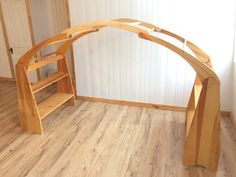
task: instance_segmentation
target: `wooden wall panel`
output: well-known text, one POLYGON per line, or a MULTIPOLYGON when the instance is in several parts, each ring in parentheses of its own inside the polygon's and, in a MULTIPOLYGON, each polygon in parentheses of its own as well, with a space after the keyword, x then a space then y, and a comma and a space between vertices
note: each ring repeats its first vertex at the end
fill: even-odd
MULTIPOLYGON (((74 45, 76 63, 78 95, 127 100, 148 102, 182 106, 186 105, 191 89, 191 85, 194 78, 194 73, 188 65, 177 56, 166 49, 150 42, 139 39, 136 35, 114 29, 104 29, 96 34, 92 34, 83 38, 74 45), (181 87, 176 87, 177 81, 181 87), (184 71, 189 72, 188 77, 184 71), (177 64, 183 67, 177 67, 177 64)), ((73 7, 77 6, 78 11, 73 11, 72 24, 77 24, 86 21, 105 18, 112 19, 123 17, 128 17, 146 20, 153 23, 157 23, 158 19, 158 9, 155 11, 153 6, 157 5, 158 1, 154 1, 150 4, 140 0, 136 1, 115 1, 105 0, 97 2, 80 0, 75 1, 70 3, 73 7)), ((168 17, 163 15, 163 19, 168 17)))
MULTIPOLYGON (((103 29, 98 33, 84 37, 74 44, 77 84, 77 94, 81 96, 90 96, 115 99, 119 99, 157 103, 171 105, 186 106, 191 89, 195 74, 191 68, 181 59, 176 55, 164 48, 146 41, 137 38, 134 34, 114 29, 103 29)), ((232 10, 229 2, 222 4, 218 2, 214 8, 208 3, 202 0, 192 4, 186 0, 182 0, 177 2, 169 0, 101 0, 97 1, 87 0, 69 0, 70 6, 72 26, 84 22, 99 19, 111 19, 128 17, 143 20, 152 23, 181 35, 194 42, 209 53, 213 58, 213 63, 216 67, 217 71, 224 80, 222 86, 222 109, 230 111, 231 107, 230 101, 231 99, 227 93, 232 93, 229 76, 232 70, 229 64, 232 60, 230 56, 226 54, 232 52, 232 27, 233 21, 230 15, 232 10), (230 21, 226 23, 218 12, 221 7, 226 7, 230 10, 222 15, 230 21), (216 18, 219 19, 224 28, 219 27, 214 21, 213 25, 209 25, 209 21, 216 18), (223 43, 215 43, 215 38, 219 33, 229 34, 219 37, 223 43), (202 10, 200 15, 199 11, 200 6, 202 10), (215 50, 220 47, 223 50, 215 50), (209 14, 210 7, 212 14, 209 14)))
MULTIPOLYGON (((67 15, 65 4, 66 0, 39 0, 41 1, 35 0, 30 0, 30 6, 33 25, 36 43, 38 43, 47 38, 51 36, 53 36, 68 28, 67 15)), ((41 69, 41 75, 44 76, 46 75, 48 71, 53 72, 57 69, 55 64, 51 64, 46 67, 42 68, 41 69)), ((48 47, 41 51, 40 55, 44 55, 50 52, 55 51, 55 47, 48 47)))
POLYGON ((33 25, 34 31, 35 33, 36 43, 38 43, 46 38, 57 34, 67 28, 67 17, 65 5, 65 0, 49 0, 51 1, 45 0, 39 0, 41 1, 34 0, 30 0, 30 6, 33 25))

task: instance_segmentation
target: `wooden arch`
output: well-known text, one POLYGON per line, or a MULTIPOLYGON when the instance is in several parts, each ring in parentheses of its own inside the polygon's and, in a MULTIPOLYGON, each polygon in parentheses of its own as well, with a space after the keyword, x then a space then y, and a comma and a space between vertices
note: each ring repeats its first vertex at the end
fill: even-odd
POLYGON ((23 129, 42 134, 42 119, 62 104, 67 101, 74 106, 74 92, 65 57, 65 53, 72 43, 87 34, 99 31, 102 27, 112 27, 136 33, 140 38, 154 42, 163 46, 171 50, 180 56, 191 65, 196 72, 196 77, 191 94, 187 108, 186 117, 186 137, 183 160, 185 165, 200 165, 210 169, 217 169, 219 159, 220 145, 220 137, 219 133, 220 123, 220 82, 219 78, 213 69, 209 56, 201 49, 189 41, 173 33, 148 23, 142 21, 131 19, 119 19, 115 20, 101 20, 92 22, 84 23, 66 30, 57 35, 42 42, 37 45, 22 56, 16 66, 16 71, 18 90, 18 98, 21 124, 23 129), (52 62, 57 62, 58 69, 58 73, 34 84, 31 84, 27 76, 28 72, 41 67, 52 62), (57 82, 57 90, 58 94, 43 103, 37 104, 35 100, 34 93, 55 82, 57 82), (156 36, 155 33, 162 33, 176 39, 181 42, 192 51, 193 55, 166 41, 156 36), (41 59, 37 62, 32 64, 39 51, 50 45, 58 45, 57 50, 41 59))

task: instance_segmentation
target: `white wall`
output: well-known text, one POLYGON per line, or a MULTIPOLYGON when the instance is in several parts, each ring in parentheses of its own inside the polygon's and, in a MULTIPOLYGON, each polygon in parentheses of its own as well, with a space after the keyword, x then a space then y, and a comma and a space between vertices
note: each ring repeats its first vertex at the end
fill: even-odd
MULTIPOLYGON (((146 41, 138 39, 136 35, 114 29, 105 29, 96 34, 92 34, 81 39, 74 44, 78 95, 99 97, 115 99, 141 101, 171 105, 186 106, 191 89, 194 77, 194 73, 187 63, 176 55, 164 48, 146 41)), ((196 1, 190 0, 182 0, 178 1, 170 0, 101 0, 97 1, 89 0, 69 0, 71 13, 72 25, 78 24, 82 22, 99 19, 134 18, 147 21, 174 32, 186 38, 195 43, 207 52, 212 58, 213 64, 222 81, 222 90, 221 94, 222 110, 228 111, 232 111, 232 89, 231 85, 232 75, 232 61, 234 22, 234 0, 227 1, 203 0, 196 1)))
POLYGON ((233 107, 232 109, 233 117, 236 121, 236 2, 235 4, 235 27, 234 42, 234 51, 233 55, 234 53, 233 68, 233 99, 232 103, 233 107))
POLYGON ((234 70, 233 75, 234 73, 233 80, 233 117, 236 121, 236 55, 235 57, 234 66, 234 70))

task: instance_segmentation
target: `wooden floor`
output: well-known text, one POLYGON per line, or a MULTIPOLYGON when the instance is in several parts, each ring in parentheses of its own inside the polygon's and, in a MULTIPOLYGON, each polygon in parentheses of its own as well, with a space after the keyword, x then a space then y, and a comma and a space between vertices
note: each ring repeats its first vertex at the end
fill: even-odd
MULTIPOLYGON (((0 177, 21 177, 25 176, 34 177, 83 177, 87 176, 106 177, 122 177, 126 176, 135 177, 221 177, 236 177, 236 132, 230 118, 222 118, 222 148, 219 168, 217 172, 210 171, 200 167, 189 167, 182 165, 182 159, 185 127, 184 118, 185 114, 176 112, 166 111, 136 107, 132 107, 92 102, 85 102, 77 101, 76 108, 63 106, 44 120, 44 127, 45 133, 43 136, 27 133, 22 133, 17 116, 18 112, 17 106, 15 82, 10 82, 2 81, 0 84, 0 177)), ((43 96, 39 96, 41 100, 43 96)))

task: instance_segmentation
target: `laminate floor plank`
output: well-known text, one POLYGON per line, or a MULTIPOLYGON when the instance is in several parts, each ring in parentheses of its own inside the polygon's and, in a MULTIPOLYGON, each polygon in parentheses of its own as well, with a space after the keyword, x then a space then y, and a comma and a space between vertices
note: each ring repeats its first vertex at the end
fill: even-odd
MULTIPOLYGON (((181 112, 167 111, 138 107, 91 102, 77 101, 75 107, 64 105, 48 116, 43 121, 44 135, 33 134, 26 132, 22 132, 18 118, 18 109, 16 93, 16 86, 14 82, 0 81, 0 176, 3 177, 236 177, 236 129, 231 118, 222 118, 221 131, 221 154, 219 167, 216 172, 208 170, 202 167, 193 167, 183 166, 182 161, 185 133, 185 113, 181 112)), ((36 94, 37 101, 40 102, 56 91, 54 86, 36 94)))

